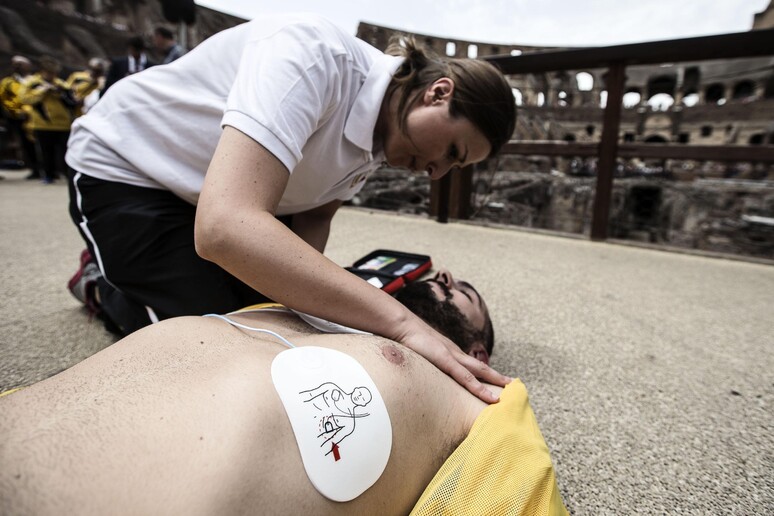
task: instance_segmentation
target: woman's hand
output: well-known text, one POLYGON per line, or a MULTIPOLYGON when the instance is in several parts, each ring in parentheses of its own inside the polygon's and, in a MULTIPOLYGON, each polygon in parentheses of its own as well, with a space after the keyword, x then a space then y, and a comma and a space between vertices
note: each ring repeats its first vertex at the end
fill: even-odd
POLYGON ((477 359, 465 353, 453 342, 434 330, 419 319, 415 317, 419 322, 415 328, 396 340, 421 355, 441 370, 453 378, 475 396, 488 403, 495 403, 500 399, 481 383, 479 379, 494 385, 503 386, 510 382, 511 378, 501 374, 477 359))

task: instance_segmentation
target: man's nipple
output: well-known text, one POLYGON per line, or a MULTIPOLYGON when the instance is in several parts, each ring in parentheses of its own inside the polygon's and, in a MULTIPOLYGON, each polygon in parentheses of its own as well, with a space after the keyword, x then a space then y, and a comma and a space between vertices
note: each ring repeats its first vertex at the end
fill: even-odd
POLYGON ((385 358, 390 362, 396 365, 402 365, 405 360, 403 353, 397 345, 390 344, 382 346, 382 353, 385 358))

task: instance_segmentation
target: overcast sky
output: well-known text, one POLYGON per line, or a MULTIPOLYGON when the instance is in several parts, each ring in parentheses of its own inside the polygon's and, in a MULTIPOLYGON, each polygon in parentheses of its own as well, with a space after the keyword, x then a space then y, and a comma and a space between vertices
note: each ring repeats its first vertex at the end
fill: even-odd
POLYGON ((251 19, 263 13, 286 11, 303 11, 320 13, 354 35, 360 21, 426 34, 480 42, 521 44, 543 46, 597 46, 746 31, 751 28, 754 14, 765 9, 771 0, 382 0, 196 0, 197 4, 251 19))

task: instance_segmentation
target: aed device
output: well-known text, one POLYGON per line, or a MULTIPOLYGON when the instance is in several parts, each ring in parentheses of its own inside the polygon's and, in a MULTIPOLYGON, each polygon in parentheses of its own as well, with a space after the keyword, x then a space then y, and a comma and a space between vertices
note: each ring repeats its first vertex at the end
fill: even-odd
MULTIPOLYGON (((359 259, 351 267, 345 267, 346 270, 365 280, 372 285, 385 291, 392 295, 406 284, 418 279, 432 267, 431 256, 390 250, 378 249, 359 259)), ((310 325, 321 331, 328 333, 357 333, 370 335, 370 333, 343 326, 308 314, 293 310, 298 316, 310 325)))
POLYGON ((365 280, 369 283, 391 294, 397 291, 407 283, 417 280, 424 274, 431 269, 432 265, 431 257, 427 255, 407 253, 393 250, 378 249, 359 259, 352 266, 344 268, 365 280))

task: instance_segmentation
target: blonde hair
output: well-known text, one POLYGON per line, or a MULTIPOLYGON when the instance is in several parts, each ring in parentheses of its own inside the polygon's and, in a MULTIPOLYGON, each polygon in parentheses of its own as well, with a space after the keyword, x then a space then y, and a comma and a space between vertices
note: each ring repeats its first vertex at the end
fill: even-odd
POLYGON ((398 126, 403 132, 409 111, 419 101, 425 90, 437 80, 446 77, 451 79, 455 85, 450 104, 450 115, 454 117, 462 116, 467 119, 482 132, 491 145, 490 157, 496 154, 510 138, 515 128, 516 106, 511 87, 499 69, 486 61, 463 58, 443 58, 425 47, 418 45, 412 36, 399 36, 393 38, 384 53, 404 57, 405 61, 394 74, 387 91, 388 97, 398 93, 398 126))

